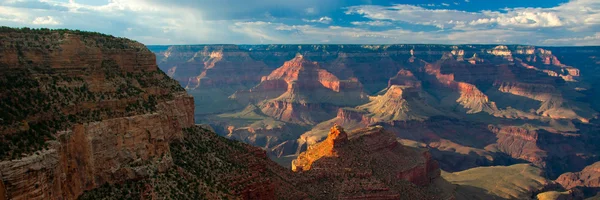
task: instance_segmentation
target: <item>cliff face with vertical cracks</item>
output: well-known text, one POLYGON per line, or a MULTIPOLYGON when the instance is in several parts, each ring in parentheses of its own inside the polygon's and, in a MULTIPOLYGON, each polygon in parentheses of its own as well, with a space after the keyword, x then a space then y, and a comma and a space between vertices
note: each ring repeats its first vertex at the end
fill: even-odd
POLYGON ((106 183, 112 184, 145 177, 168 170, 173 164, 169 144, 182 138, 182 129, 194 126, 193 112, 194 104, 192 98, 185 94, 178 84, 159 70, 155 63, 155 56, 141 44, 133 41, 94 33, 58 30, 3 29, 0 33, 0 80, 5 88, 0 93, 1 102, 0 145, 2 151, 0 165, 1 199, 75 199, 85 191, 96 188, 106 183))

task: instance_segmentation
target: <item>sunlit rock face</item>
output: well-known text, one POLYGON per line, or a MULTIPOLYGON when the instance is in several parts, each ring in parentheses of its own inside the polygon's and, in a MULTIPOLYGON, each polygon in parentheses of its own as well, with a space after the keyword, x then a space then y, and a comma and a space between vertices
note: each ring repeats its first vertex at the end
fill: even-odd
MULTIPOLYGON (((414 148, 401 145, 396 140, 395 136, 391 133, 378 126, 363 128, 347 133, 340 125, 334 125, 329 131, 327 138, 322 142, 312 145, 304 152, 299 155, 297 159, 292 162, 292 170, 310 176, 316 174, 326 177, 343 180, 340 184, 335 184, 335 188, 341 189, 341 192, 333 194, 342 197, 356 197, 382 199, 404 196, 417 196, 421 198, 440 198, 447 195, 442 192, 434 195, 423 192, 422 187, 436 187, 431 184, 440 178, 440 170, 438 164, 425 149, 414 148)), ((318 184, 316 181, 309 184, 318 184)))

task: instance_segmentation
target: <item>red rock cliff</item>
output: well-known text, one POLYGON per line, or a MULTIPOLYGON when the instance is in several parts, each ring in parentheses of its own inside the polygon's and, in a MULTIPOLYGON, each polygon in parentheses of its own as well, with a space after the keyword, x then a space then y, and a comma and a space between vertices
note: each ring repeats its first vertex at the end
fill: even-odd
POLYGON ((21 112, 4 115, 5 119, 0 127, 2 133, 0 143, 10 151, 2 153, 0 164, 1 199, 75 199, 84 192, 107 183, 117 183, 132 179, 139 179, 168 169, 172 164, 169 143, 182 137, 182 129, 194 126, 194 102, 180 87, 157 68, 154 55, 141 44, 130 40, 92 33, 69 31, 29 30, 4 30, 0 35, 3 41, 0 45, 0 80, 5 81, 7 90, 0 92, 4 108, 11 109, 18 107, 21 112), (45 144, 36 149, 33 144, 25 149, 7 142, 6 137, 19 138, 24 142, 35 140, 45 144), (29 82, 34 84, 8 84, 12 82, 29 82), (19 124, 26 124, 20 129, 15 129, 19 124), (34 93, 37 98, 30 98, 34 93), (39 133, 48 134, 42 137, 39 133))

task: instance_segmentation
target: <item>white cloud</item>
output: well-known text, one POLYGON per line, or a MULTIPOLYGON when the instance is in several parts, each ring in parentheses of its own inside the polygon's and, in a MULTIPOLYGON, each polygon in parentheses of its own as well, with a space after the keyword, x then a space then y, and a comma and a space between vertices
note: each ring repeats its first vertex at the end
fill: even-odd
MULTIPOLYGON (((378 6, 370 5, 352 6, 347 9, 346 14, 357 14, 372 20, 385 20, 400 21, 412 24, 433 26, 442 29, 452 29, 467 30, 465 29, 487 30, 493 28, 554 28, 561 27, 568 30, 575 31, 592 31, 600 29, 600 1, 594 0, 572 0, 572 1, 550 8, 508 8, 501 11, 489 11, 469 12, 451 9, 435 9, 405 4, 401 4, 390 6, 378 6)), ((443 3, 444 7, 450 4, 443 3)))
POLYGON ((558 45, 588 45, 586 46, 593 45, 600 45, 600 32, 598 32, 594 34, 594 35, 582 37, 561 38, 553 38, 544 40, 543 43, 547 44, 558 45))
POLYGON ((332 22, 332 18, 325 16, 324 17, 320 17, 322 18, 312 20, 304 19, 302 20, 305 22, 319 23, 328 24, 332 22))
POLYGON ((41 25, 57 25, 61 24, 61 22, 50 16, 45 16, 47 17, 36 17, 35 20, 32 21, 32 24, 41 25))
POLYGON ((489 16, 489 18, 482 18, 472 21, 468 24, 474 25, 487 24, 497 24, 501 26, 531 27, 559 27, 565 25, 558 16, 556 12, 544 12, 539 9, 526 9, 521 8, 517 9, 510 10, 506 13, 494 12, 484 12, 485 16, 489 16))
POLYGON ((414 24, 435 26, 440 28, 445 27, 452 27, 453 25, 446 22, 451 20, 456 21, 472 21, 483 17, 483 14, 473 13, 458 10, 438 9, 429 9, 417 6, 402 4, 388 7, 367 5, 363 6, 357 6, 349 7, 345 14, 358 14, 373 20, 385 20, 400 21, 414 24))

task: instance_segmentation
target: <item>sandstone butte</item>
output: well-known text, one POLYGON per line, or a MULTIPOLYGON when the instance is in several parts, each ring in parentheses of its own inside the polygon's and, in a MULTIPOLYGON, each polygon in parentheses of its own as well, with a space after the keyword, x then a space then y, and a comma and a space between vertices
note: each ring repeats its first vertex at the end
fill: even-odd
POLYGON ((273 71, 267 76, 262 77, 260 83, 251 89, 243 91, 239 91, 232 95, 232 98, 243 104, 253 103, 258 105, 263 113, 278 120, 302 124, 312 124, 332 117, 330 112, 342 106, 353 106, 358 105, 367 101, 367 96, 363 91, 361 83, 357 79, 341 80, 326 70, 321 68, 317 62, 310 61, 301 55, 297 56, 273 71))
POLYGON ((109 196, 118 199, 213 199, 217 198, 240 199, 438 199, 442 193, 431 183, 439 178, 439 169, 427 151, 398 145, 393 136, 378 127, 363 129, 347 134, 338 126, 332 129, 331 146, 318 146, 336 152, 337 157, 324 157, 314 161, 300 173, 294 173, 269 160, 264 150, 223 138, 194 124, 194 100, 175 82, 157 68, 154 55, 142 44, 129 40, 95 33, 63 30, 31 29, 16 29, 0 27, 0 83, 7 88, 0 92, 2 111, 0 147, 2 151, 0 165, 0 199, 100 199, 109 196), (362 161, 373 158, 374 163, 362 161))

